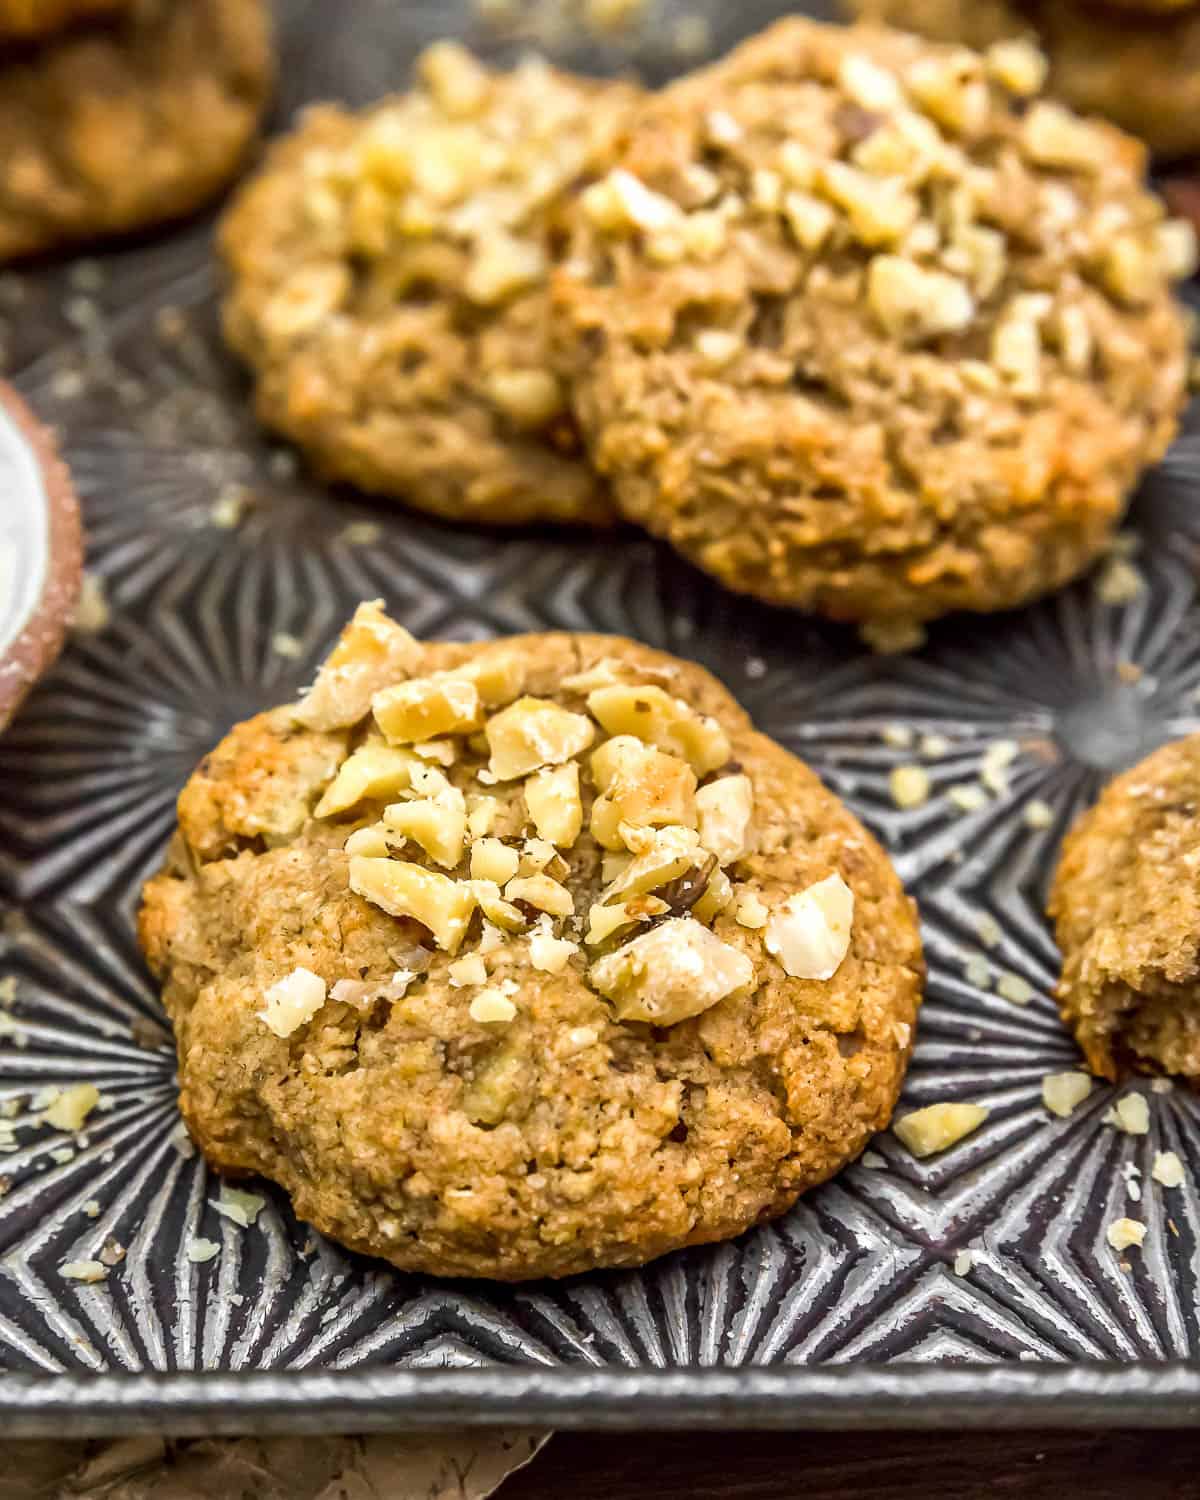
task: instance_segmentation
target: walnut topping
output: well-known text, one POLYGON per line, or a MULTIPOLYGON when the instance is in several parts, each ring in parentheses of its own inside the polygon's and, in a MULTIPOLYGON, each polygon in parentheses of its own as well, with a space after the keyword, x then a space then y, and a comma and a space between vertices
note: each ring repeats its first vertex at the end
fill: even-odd
POLYGON ((455 868, 463 856, 466 834, 466 807, 463 793, 448 783, 440 772, 423 766, 413 774, 413 789, 430 794, 410 801, 390 805, 385 809, 383 820, 387 828, 404 837, 416 841, 435 862, 449 869, 455 868))
POLYGON ((457 881, 409 862, 353 856, 350 861, 350 886, 353 891, 393 916, 411 918, 428 928, 438 946, 454 954, 463 941, 476 901, 472 884, 457 881))
POLYGON ((315 809, 315 816, 322 818, 331 817, 348 810, 365 800, 392 796, 410 787, 413 768, 420 762, 410 751, 383 745, 366 745, 353 753, 344 761, 315 809))
POLYGON ((740 774, 721 778, 700 789, 695 798, 702 846, 716 855, 721 865, 729 865, 743 858, 752 848, 751 828, 754 804, 753 786, 748 776, 740 774))
POLYGON ((523 790, 526 806, 539 837, 561 848, 572 848, 582 830, 582 813, 578 764, 572 761, 555 767, 537 772, 524 783, 523 790))
POLYGON ((491 881, 502 886, 517 874, 520 858, 517 852, 497 839, 488 837, 479 840, 472 845, 470 860, 470 873, 472 878, 491 881))
POLYGON ((694 903, 691 909, 694 917, 706 925, 710 925, 720 913, 726 910, 733 902, 733 886, 727 875, 718 868, 711 873, 701 895, 694 903))
POLYGON ((639 827, 678 825, 693 827, 696 821, 696 775, 685 761, 654 748, 631 734, 621 734, 605 742, 591 756, 590 767, 593 779, 601 794, 592 805, 590 825, 593 836, 606 849, 622 848, 621 823, 639 827))
POLYGON ((455 988, 480 986, 486 983, 488 975, 486 965, 482 956, 477 953, 470 953, 449 964, 446 971, 450 985, 455 988))
POLYGON ((375 720, 391 744, 409 744, 448 734, 466 733, 478 728, 482 720, 480 693, 475 683, 459 677, 424 677, 412 679, 377 693, 370 703, 375 720))
POLYGON ((514 1020, 518 1009, 511 999, 496 987, 483 990, 472 999, 469 1006, 469 1014, 472 1020, 481 1024, 504 1024, 514 1020))
POLYGON ((594 727, 587 717, 564 709, 552 701, 524 696, 488 720, 485 731, 490 752, 489 771, 499 781, 510 781, 528 775, 542 768, 567 762, 590 747, 595 737, 594 727))
POLYGON ((382 858, 387 858, 391 850, 385 831, 380 825, 355 829, 346 840, 344 847, 346 854, 382 858))
POLYGON ((322 667, 312 688, 296 708, 296 718, 308 728, 325 731, 349 727, 364 717, 370 709, 373 696, 382 689, 410 676, 422 656, 422 647, 409 633, 387 617, 380 600, 361 604, 328 659, 322 667))
POLYGON ((509 933, 521 932, 527 925, 525 916, 518 907, 501 895, 500 887, 496 882, 485 879, 473 879, 470 883, 470 888, 479 907, 489 922, 509 933))
POLYGON ((590 946, 598 946, 604 943, 616 932, 626 927, 649 921, 668 913, 669 908, 666 902, 657 897, 642 894, 625 902, 609 904, 596 903, 590 909, 588 930, 584 941, 590 946))
POLYGON ((1172 219, 1158 225, 1155 232, 1159 263, 1162 274, 1171 280, 1185 280, 1196 272, 1199 258, 1196 230, 1190 221, 1183 219, 1172 219))
POLYGON ((1033 42, 1023 38, 1013 38, 995 43, 987 50, 986 61, 990 73, 1009 92, 1019 97, 1031 97, 1040 91, 1046 79, 1048 64, 1046 56, 1033 42))
POLYGON ((789 898, 772 913, 767 925, 765 944, 768 951, 778 957, 786 973, 791 977, 825 981, 835 974, 849 951, 854 909, 854 895, 840 875, 833 874, 789 898))
POLYGON ((918 201, 900 181, 878 177, 835 159, 821 165, 818 175, 818 185, 825 195, 842 209, 848 217, 851 233, 864 247, 875 248, 894 245, 903 239, 916 222, 919 211, 918 201))
POLYGON ((603 891, 601 900, 605 903, 650 893, 686 875, 704 861, 705 853, 699 846, 698 835, 692 830, 681 827, 669 827, 661 830, 647 831, 638 852, 623 872, 603 891))
POLYGON ((744 953, 722 941, 693 918, 670 918, 592 965, 588 976, 596 989, 612 1001, 619 1020, 641 1021, 660 1026, 669 1026, 705 1011, 726 997, 751 988, 755 978, 754 964, 744 953))
POLYGON ((1104 135, 1092 124, 1052 101, 1040 100, 1033 104, 1022 124, 1022 138, 1026 153, 1033 162, 1047 167, 1094 172, 1102 170, 1108 148, 1104 135))
POLYGON ((623 168, 616 168, 604 178, 587 189, 581 197, 581 207, 597 228, 611 234, 639 231, 654 233, 676 227, 681 216, 680 208, 670 199, 650 189, 636 176, 623 168))
POLYGON ((264 1009, 256 1014, 277 1037, 286 1038, 313 1018, 325 1003, 327 991, 325 981, 311 970, 300 966, 268 988, 264 995, 264 1009))
POLYGON ((939 271, 927 270, 904 258, 892 255, 878 255, 873 258, 868 269, 868 300, 873 312, 885 329, 899 336, 923 339, 960 331, 968 327, 974 317, 975 305, 967 286, 958 278, 939 271))
POLYGON ((941 1102, 909 1113, 895 1121, 893 1128, 897 1136, 913 1155, 923 1158, 947 1149, 977 1129, 988 1118, 988 1108, 970 1103, 941 1102))
POLYGON ((943 128, 960 135, 970 135, 980 130, 986 121, 989 104, 988 89, 982 77, 981 59, 972 51, 959 49, 917 59, 907 70, 905 80, 908 90, 930 116, 943 128))
POLYGON ((579 945, 572 941, 555 937, 550 929, 548 920, 543 917, 529 939, 529 955, 532 966, 539 971, 555 974, 563 971, 572 956, 579 952, 579 945))
POLYGON ((734 889, 735 910, 734 915, 738 924, 751 929, 760 929, 766 926, 770 916, 770 910, 755 891, 745 885, 734 889))
POLYGON ((545 874, 535 874, 511 879, 504 888, 505 899, 513 903, 523 902, 556 917, 566 917, 574 914, 574 903, 570 892, 558 881, 545 874))
POLYGON ((548 265, 546 254, 540 245, 534 241, 520 239, 498 229, 479 245, 463 283, 463 290, 471 301, 487 308, 503 303, 522 291, 543 281, 547 275, 548 265))
POLYGON ((845 53, 840 61, 837 80, 841 91, 857 104, 869 111, 887 112, 900 107, 904 101, 903 92, 894 75, 863 54, 845 53))
POLYGON ((728 738, 716 720, 697 714, 685 703, 656 686, 614 685, 593 690, 587 697, 588 709, 610 736, 630 735, 687 761, 698 776, 703 776, 725 765, 731 756, 728 738))
POLYGON ((561 383, 553 372, 543 369, 515 369, 494 371, 486 380, 487 393, 494 405, 518 427, 531 430, 545 427, 565 409, 566 399, 561 383))
POLYGON ((472 838, 479 838, 491 833, 499 810, 499 803, 494 797, 484 794, 468 794, 466 800, 468 829, 472 838))

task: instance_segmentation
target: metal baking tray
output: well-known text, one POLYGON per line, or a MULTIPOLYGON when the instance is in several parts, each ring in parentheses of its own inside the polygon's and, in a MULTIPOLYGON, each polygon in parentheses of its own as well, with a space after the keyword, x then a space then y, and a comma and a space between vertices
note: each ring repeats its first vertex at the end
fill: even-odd
MULTIPOLYGON (((1067 1121, 1042 1110, 1041 1077, 1078 1061, 1050 998, 1057 962, 1042 903, 1061 830, 1111 771, 1200 723, 1200 432, 1183 438, 1143 489, 1133 513, 1144 591, 1112 606, 1091 579, 1018 614, 942 622, 916 654, 873 658, 850 632, 734 598, 644 536, 462 530, 323 488, 255 429, 242 376, 218 339, 208 221, 108 252, 0 277, 0 339, 8 372, 41 416, 58 426, 85 504, 92 570, 102 580, 111 616, 103 630, 79 636, 0 743, 0 974, 17 980, 0 1028, 0 1103, 41 1086, 94 1080, 111 1107, 91 1116, 84 1145, 13 1119, 17 1148, 0 1154, 0 1434, 292 1430, 508 1422, 601 1425, 1177 1424, 1199 1418, 1200 1104, 1186 1090, 1150 1091, 1150 1135, 1135 1139, 1103 1123, 1115 1091, 1103 1086, 1067 1121), (931 974, 905 1106, 961 1097, 991 1106, 986 1127, 943 1155, 918 1163, 890 1137, 783 1219, 723 1245, 674 1254, 642 1270, 511 1288, 410 1277, 343 1252, 295 1221, 278 1191, 251 1229, 217 1217, 204 1164, 180 1150, 170 1034, 132 936, 140 883, 159 861, 183 779, 232 723, 299 690, 357 600, 379 595, 414 633, 463 638, 544 628, 618 631, 702 661, 727 681, 764 730, 805 757, 881 835, 922 908, 931 974), (944 739, 926 759, 936 794, 921 808, 898 811, 888 793, 888 771, 919 753, 893 745, 895 724, 944 739), (996 739, 1019 741, 1008 792, 965 814, 943 793, 975 776, 996 739), (1104 1240, 1107 1222, 1128 1211, 1149 1222, 1145 1248, 1122 1259, 1104 1240), (59 1265, 104 1250, 124 1256, 100 1284, 64 1280, 59 1265), (1189 1185, 1167 1192, 1148 1180, 1155 1149, 1179 1151, 1189 1185), (980 982, 979 963, 1025 980, 1034 998, 1020 1007, 980 982), (253 500, 236 529, 213 524, 231 494, 253 500), (1035 798, 1053 809, 1050 827, 1031 827, 1024 810, 1035 798), (185 1253, 196 1234, 222 1247, 204 1264, 185 1253)), ((298 0, 282 7, 282 120, 309 97, 368 99, 401 83, 416 48, 437 34, 487 41, 468 5, 442 0, 298 0)), ((764 23, 778 6, 710 2, 715 48, 764 23)), ((559 54, 600 72, 628 61, 614 48, 559 54)))

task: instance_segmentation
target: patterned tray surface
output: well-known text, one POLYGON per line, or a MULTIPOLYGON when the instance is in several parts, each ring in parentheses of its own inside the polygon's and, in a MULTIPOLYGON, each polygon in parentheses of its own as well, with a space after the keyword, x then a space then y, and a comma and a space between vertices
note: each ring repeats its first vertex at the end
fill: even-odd
MULTIPOLYGON (((1041 1108, 1042 1075, 1077 1064, 1050 997, 1057 957, 1041 908, 1061 831, 1112 770, 1200 724, 1199 435, 1183 438, 1136 503, 1143 591, 1121 605, 1106 604, 1093 579, 1015 616, 944 622, 910 658, 870 658, 850 633, 732 598, 641 535, 498 534, 455 530, 320 488, 254 430, 243 382, 218 339, 207 223, 92 259, 0 277, 0 365, 62 434, 86 508, 92 569, 102 578, 112 617, 103 630, 78 637, 0 745, 0 1370, 31 1373, 405 1369, 491 1365, 614 1367, 1122 1361, 1199 1357, 1200 1103, 1182 1090, 1146 1093, 1151 1133, 1135 1139, 1103 1123, 1115 1091, 1102 1087, 1067 1121, 1041 1108), (210 1206, 218 1188, 178 1132, 170 1035, 132 937, 139 885, 159 860, 185 775, 233 722, 300 689, 358 599, 379 595, 414 633, 465 638, 540 628, 615 630, 700 660, 721 675, 766 731, 808 759, 881 835, 922 908, 932 974, 905 1106, 958 1097, 990 1106, 986 1127, 944 1155, 920 1164, 885 1134, 868 1156, 778 1222, 730 1244, 678 1254, 638 1272, 509 1289, 409 1278, 340 1251, 296 1222, 276 1190, 254 1226, 241 1229, 210 1206), (105 1097, 82 1142, 26 1121, 31 1088, 93 1080, 105 1097), (948 790, 975 781, 996 739, 1019 743, 1006 788, 965 812, 948 790), (889 796, 889 771, 918 758, 934 791, 925 806, 900 811, 889 796), (1106 1224, 1127 1212, 1149 1223, 1144 1251, 1122 1258, 1105 1243, 1106 1224), (1169 1192, 1149 1181, 1154 1151, 1170 1148, 1186 1161, 1189 1184, 1169 1192), (117 1263, 96 1285, 63 1279, 61 1263, 100 1255, 117 1263), (225 526, 232 496, 251 500, 237 527, 225 526), (197 1237, 220 1246, 209 1261, 188 1256, 197 1237)), ((484 33, 450 0, 344 0, 332 34, 317 0, 284 6, 285 115, 304 99, 332 94, 361 101, 399 83, 416 47, 437 33, 484 33)), ((767 0, 727 8, 709 0, 718 45, 769 18, 767 0)), ((613 48, 583 59, 599 69, 622 64, 613 48)))

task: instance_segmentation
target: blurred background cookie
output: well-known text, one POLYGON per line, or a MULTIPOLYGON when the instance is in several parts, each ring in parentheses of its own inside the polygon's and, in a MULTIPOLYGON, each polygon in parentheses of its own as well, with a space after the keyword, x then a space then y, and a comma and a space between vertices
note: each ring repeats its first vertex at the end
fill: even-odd
POLYGON ((58 456, 49 434, 7 384, 0 383, 0 731, 10 720, 29 688, 57 657, 78 596, 81 575, 82 549, 79 510, 69 474, 58 456))
POLYGON ((296 441, 322 473, 453 519, 502 523, 606 520, 611 513, 604 486, 587 466, 550 353, 548 280, 562 244, 561 217, 575 186, 589 172, 603 171, 638 92, 625 85, 575 79, 534 58, 508 74, 490 72, 458 46, 444 42, 423 55, 415 88, 355 116, 333 105, 310 111, 293 134, 274 145, 263 170, 242 192, 224 222, 221 243, 232 282, 225 310, 226 335, 254 370, 261 420, 296 441))
POLYGON ((0 260, 154 225, 190 212, 218 192, 236 171, 257 129, 274 77, 267 0, 141 0, 127 16, 65 32, 0 59, 0 138, 4 143, 4 165, 0 180, 0 260))
POLYGON ((1012 43, 985 57, 888 31, 829 27, 788 20, 653 99, 640 111, 617 169, 580 198, 578 245, 556 288, 566 324, 577 417, 622 510, 737 591, 855 621, 921 621, 955 609, 1001 610, 1064 584, 1101 551, 1142 470, 1165 451, 1185 395, 1186 332, 1169 284, 1195 263, 1191 226, 1171 222, 1145 185, 1143 151, 1134 140, 1035 97, 1045 63, 1030 43, 1012 43))
POLYGON ((1097 804, 1079 819, 1065 840, 1049 906, 1064 961, 1058 992, 1064 1021, 1073 1029, 1092 1071, 1114 1080, 1131 1071, 1169 1073, 1200 1080, 1200 1013, 1194 1004, 1200 972, 1200 807, 1200 734, 1166 745, 1109 784, 1097 804))
POLYGON ((0 0, 0 40, 29 38, 43 35, 75 21, 113 13, 129 8, 134 0, 0 0))
POLYGON ((1082 112, 1102 114, 1146 141, 1154 152, 1176 157, 1200 150, 1200 8, 1191 0, 1116 0, 1108 5, 1086 0, 942 0, 845 0, 847 10, 860 18, 886 22, 933 39, 983 48, 1001 40, 1035 35, 1049 58, 1048 90, 1082 112))

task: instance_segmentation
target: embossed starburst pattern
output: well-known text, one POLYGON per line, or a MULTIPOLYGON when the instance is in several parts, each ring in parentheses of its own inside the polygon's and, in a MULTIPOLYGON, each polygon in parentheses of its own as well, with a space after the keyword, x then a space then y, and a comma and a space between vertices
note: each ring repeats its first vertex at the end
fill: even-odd
MULTIPOLYGON (((1190 1186, 1165 1190, 1150 1179, 1155 1150, 1177 1150, 1191 1180, 1200 1172, 1200 1108, 1189 1094, 1134 1085, 1149 1103, 1150 1133, 1131 1137, 1105 1122, 1115 1091, 1099 1086, 1068 1120, 1041 1106, 1042 1076, 1079 1062, 1050 999, 1057 959, 1042 907, 1061 832, 1109 773, 1200 723, 1200 613, 1195 584, 1197 436, 1183 438, 1134 514, 1142 592, 1113 606, 1091 580, 1011 617, 943 622, 911 657, 871 658, 847 632, 733 598, 643 537, 466 532, 322 488, 254 428, 242 378, 220 346, 208 224, 165 240, 0 281, 0 344, 25 395, 60 429, 87 507, 92 567, 107 587, 111 622, 74 643, 0 744, 0 1368, 29 1371, 331 1369, 476 1365, 697 1366, 865 1361, 1129 1360, 1200 1356, 1200 1204, 1190 1186), (174 796, 195 762, 234 721, 297 692, 357 601, 374 595, 417 634, 468 637, 551 627, 622 632, 702 661, 723 677, 765 730, 807 758, 877 831, 921 905, 932 975, 904 1107, 957 1098, 988 1105, 986 1125, 946 1153, 919 1163, 888 1133, 864 1159, 779 1221, 730 1244, 674 1255, 641 1271, 511 1289, 418 1280, 342 1252, 294 1220, 284 1196, 262 1183, 263 1209, 244 1227, 215 1207, 220 1189, 178 1129, 170 1036, 133 938, 139 888, 171 833, 174 796), (93 1082, 101 1101, 75 1136, 44 1122, 46 1089, 93 1082), (1147 1222, 1145 1249, 1122 1256, 1106 1243, 1106 1225, 1126 1213, 1147 1222), (899 807, 892 773, 921 766, 929 795, 899 807), (93 1263, 91 1281, 63 1275, 72 1262, 93 1263)), ((332 49, 307 40, 305 3, 295 0, 284 29, 288 107, 322 92, 362 99, 392 83, 415 46, 452 22, 460 6, 355 1, 332 49)), ((774 9, 762 3, 740 17, 748 29, 774 9)))

